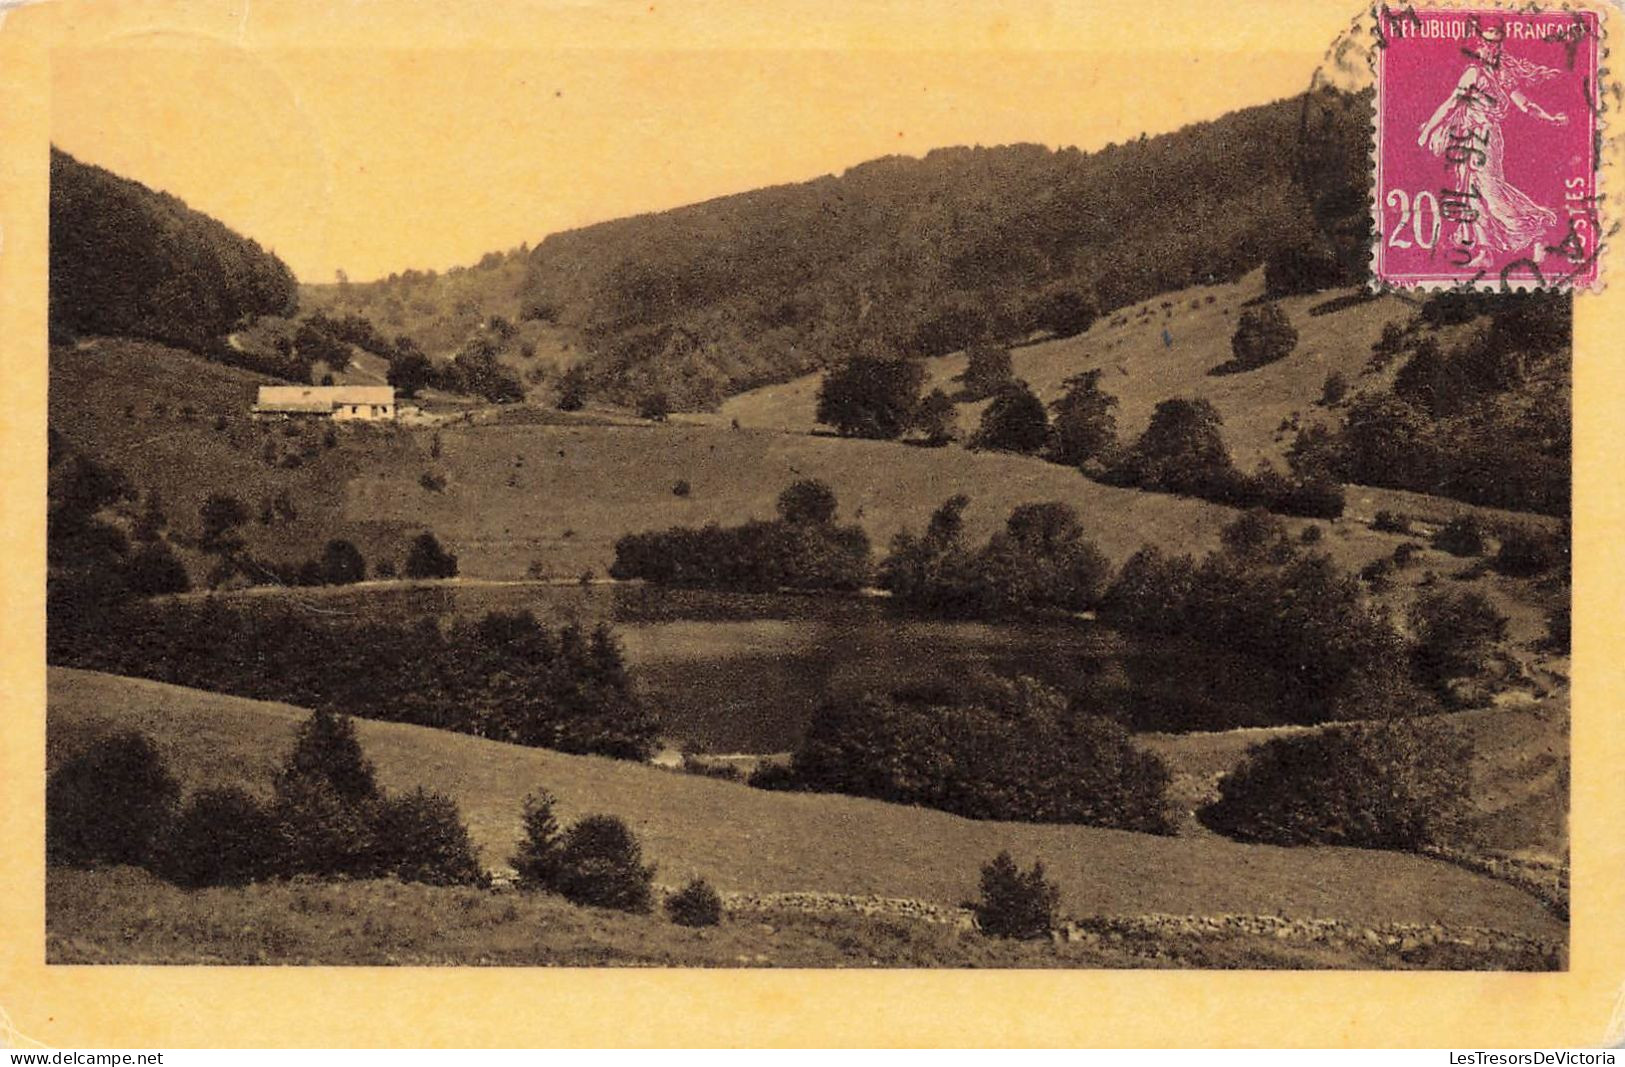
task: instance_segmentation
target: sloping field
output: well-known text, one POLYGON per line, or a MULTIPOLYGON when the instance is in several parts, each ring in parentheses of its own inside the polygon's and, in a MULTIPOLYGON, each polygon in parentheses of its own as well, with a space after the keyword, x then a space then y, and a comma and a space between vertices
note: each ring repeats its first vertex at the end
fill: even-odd
MULTIPOLYGON (((325 446, 322 428, 253 422, 247 415, 259 377, 150 343, 99 339, 82 348, 53 350, 49 421, 72 445, 126 470, 142 490, 159 489, 173 528, 195 534, 198 507, 211 492, 234 492, 256 515, 265 502, 285 492, 296 506, 297 518, 250 524, 242 531, 252 551, 276 557, 309 559, 330 536, 355 540, 369 560, 401 556, 406 541, 420 529, 433 529, 459 555, 465 576, 520 579, 537 563, 541 575, 571 578, 608 569, 615 539, 628 532, 772 516, 776 494, 798 478, 824 478, 841 498, 841 520, 864 525, 879 557, 900 528, 922 529, 933 509, 956 492, 971 496, 966 532, 976 541, 988 536, 1018 503, 1063 499, 1078 508, 1086 528, 1115 562, 1149 541, 1173 551, 1205 552, 1236 512, 1200 501, 1099 485, 1064 467, 1017 456, 686 424, 608 425, 598 416, 525 417, 533 408, 492 409, 493 419, 454 423, 435 430, 351 425, 340 428, 333 448, 325 446), (425 473, 445 479, 439 491, 424 487, 425 473), (276 466, 265 462, 268 446, 280 457, 276 466), (688 496, 673 492, 679 482, 688 482, 688 496)), ((1401 538, 1374 533, 1356 520, 1388 506, 1435 520, 1468 508, 1413 495, 1351 487, 1349 518, 1330 524, 1320 548, 1351 569, 1390 552, 1401 538)))
MULTIPOLYGON (((672 885, 701 874, 723 891, 811 890, 904 897, 955 905, 974 892, 979 864, 1006 847, 1023 862, 1039 855, 1063 889, 1062 909, 1075 914, 1172 914, 1274 913, 1297 918, 1335 918, 1364 923, 1407 922, 1483 926, 1557 942, 1565 937, 1564 927, 1527 893, 1454 867, 1409 855, 1345 849, 1291 849, 1243 845, 1216 838, 1168 838, 1080 827, 975 822, 933 811, 836 796, 778 794, 628 763, 528 749, 410 726, 359 721, 360 738, 387 789, 425 785, 448 793, 457 800, 488 865, 499 866, 518 840, 522 796, 543 785, 557 795, 564 819, 590 812, 616 813, 637 829, 662 881, 672 885)), ((49 680, 50 764, 107 727, 139 727, 152 735, 187 788, 240 782, 264 792, 304 713, 301 709, 87 672, 53 668, 49 680)))
MULTIPOLYGON (((344 514, 350 519, 431 528, 459 554, 464 575, 516 579, 537 563, 541 576, 576 577, 586 569, 602 575, 613 558, 614 541, 627 532, 770 518, 781 489, 801 478, 820 478, 836 490, 840 521, 863 525, 880 559, 899 530, 923 531, 932 511, 950 496, 963 492, 973 500, 966 514, 966 536, 978 543, 1002 525, 1014 506, 1058 499, 1076 507, 1085 529, 1115 564, 1148 542, 1174 552, 1202 553, 1218 544, 1218 532, 1238 515, 1235 510, 1193 499, 1101 485, 1069 468, 1015 455, 829 437, 672 424, 663 426, 449 425, 439 431, 441 456, 430 457, 428 431, 414 431, 415 453, 404 451, 356 472, 345 488, 344 514), (420 478, 428 471, 445 480, 438 492, 425 489, 420 478), (687 482, 687 496, 673 491, 687 482)), ((1392 551, 1405 537, 1379 533, 1351 517, 1323 525, 1326 535, 1317 547, 1351 570, 1392 551)), ((1440 553, 1429 553, 1413 573, 1463 564, 1440 553)), ((1293 533, 1311 522, 1286 520, 1293 533)))
MULTIPOLYGON (((1471 745, 1469 813, 1460 846, 1472 849, 1488 849, 1548 862, 1566 862, 1569 752, 1569 704, 1567 691, 1544 701, 1470 710, 1444 715, 1434 720, 1471 745)), ((1306 726, 1231 730, 1215 733, 1141 734, 1139 740, 1166 760, 1174 777, 1173 791, 1184 813, 1216 797, 1218 778, 1237 764, 1250 746, 1272 738, 1311 732, 1306 726)), ((1181 832, 1210 833, 1193 819, 1187 819, 1181 832)))
POLYGON ((438 461, 423 453, 420 465, 390 464, 360 473, 347 486, 347 516, 428 526, 459 552, 465 574, 518 578, 534 560, 548 576, 575 576, 588 567, 602 572, 613 558, 613 542, 624 533, 676 525, 730 524, 772 516, 777 495, 797 478, 823 478, 839 496, 841 521, 862 523, 881 556, 894 533, 905 527, 922 530, 932 510, 956 492, 972 496, 966 527, 971 538, 985 538, 1019 503, 1052 500, 1071 501, 1109 556, 1118 561, 1151 539, 1170 546, 1208 547, 1234 512, 1198 501, 1101 486, 1066 468, 1014 456, 912 448, 900 444, 671 425, 646 427, 476 426, 443 428, 438 461), (419 481, 427 469, 446 479, 440 492, 427 491, 419 481), (673 492, 679 482, 689 483, 686 497, 673 492))
POLYGON ((264 503, 285 492, 298 516, 243 528, 250 551, 278 558, 309 559, 330 536, 353 539, 369 560, 400 557, 410 536, 431 528, 460 556, 464 575, 521 578, 534 562, 549 576, 576 577, 584 570, 606 571, 618 536, 673 524, 733 523, 772 515, 776 494, 799 477, 823 477, 841 496, 843 520, 863 523, 881 554, 898 528, 923 527, 932 509, 957 491, 972 495, 971 535, 984 538, 1018 503, 1064 498, 1077 504, 1109 553, 1119 559, 1152 537, 1168 544, 1207 547, 1232 514, 1209 504, 1094 485, 1068 469, 1016 457, 691 426, 528 424, 519 419, 449 425, 438 432, 441 455, 436 458, 432 429, 342 426, 331 449, 323 441, 324 427, 254 422, 247 414, 261 377, 151 343, 104 339, 51 353, 50 423, 72 446, 127 471, 140 490, 158 489, 173 528, 185 538, 198 532, 198 508, 212 492, 232 492, 256 515, 264 503), (439 492, 423 487, 426 472, 446 479, 439 492), (691 484, 686 498, 672 492, 679 480, 691 484))
POLYGON ((142 493, 157 489, 173 533, 190 540, 200 531, 199 508, 211 493, 230 493, 245 503, 252 520, 241 530, 251 552, 275 558, 305 559, 319 554, 327 538, 343 536, 355 541, 369 560, 382 553, 396 553, 420 527, 410 522, 376 523, 363 516, 349 521, 341 513, 343 484, 358 470, 402 462, 401 453, 416 455, 405 430, 353 424, 336 428, 333 448, 324 443, 324 427, 254 421, 250 414, 258 385, 274 380, 149 342, 97 338, 74 348, 55 348, 50 355, 49 424, 73 448, 124 471, 142 493), (262 507, 285 493, 297 512, 266 524, 257 520, 262 507))
MULTIPOLYGON (((1316 406, 1327 374, 1340 372, 1354 390, 1383 379, 1360 377, 1385 323, 1405 321, 1412 309, 1400 296, 1362 300, 1358 290, 1339 290, 1281 299, 1280 305, 1300 335, 1296 349, 1281 361, 1243 373, 1213 375, 1208 372, 1231 358, 1231 338, 1244 307, 1263 293, 1262 272, 1257 270, 1239 282, 1172 293, 1105 315, 1082 335, 1013 349, 1014 375, 1026 380, 1047 404, 1060 397, 1065 379, 1092 369, 1102 370, 1101 389, 1119 399, 1118 433, 1128 440, 1144 429, 1157 402, 1173 397, 1210 399, 1224 418, 1224 435, 1238 466, 1248 470, 1266 456, 1284 468, 1283 451, 1294 436, 1280 427, 1296 415, 1304 424, 1323 416, 1316 406)), ((720 421, 738 420, 741 426, 807 432, 813 429, 820 374, 736 395, 722 405, 720 421)), ((966 369, 963 353, 925 361, 929 376, 925 391, 938 386, 953 396, 959 387, 952 379, 966 369)), ((975 429, 984 403, 960 405, 960 424, 967 435, 975 429)))

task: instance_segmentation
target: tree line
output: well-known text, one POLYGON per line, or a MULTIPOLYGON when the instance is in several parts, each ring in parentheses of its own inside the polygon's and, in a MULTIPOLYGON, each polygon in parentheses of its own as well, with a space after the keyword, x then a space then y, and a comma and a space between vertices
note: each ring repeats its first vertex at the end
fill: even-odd
POLYGON ((637 696, 616 636, 605 624, 587 632, 575 624, 553 631, 528 612, 501 613, 442 626, 431 618, 399 622, 368 622, 346 617, 318 617, 288 606, 235 607, 213 599, 196 604, 124 604, 93 615, 51 611, 48 620, 48 660, 52 663, 145 678, 207 690, 438 728, 524 745, 638 760, 649 756, 659 728, 655 714, 637 696))
MULTIPOLYGON (((1223 647, 1278 684, 1271 705, 1296 722, 1379 717, 1446 693, 1449 679, 1478 670, 1484 651, 1497 640, 1506 621, 1477 593, 1437 592, 1422 599, 1407 642, 1384 609, 1366 596, 1360 579, 1288 535, 1283 522, 1262 508, 1243 512, 1221 534, 1221 545, 1200 560, 1145 546, 1114 571, 1069 504, 1054 502, 1020 505, 982 546, 972 546, 964 534, 965 496, 951 497, 934 512, 923 531, 897 533, 883 562, 873 568, 860 530, 833 526, 835 495, 819 483, 803 481, 780 497, 781 520, 729 528, 679 529, 627 536, 618 543, 613 576, 669 584, 752 591, 857 588, 870 573, 900 609, 945 617, 985 619, 1094 612, 1117 631, 1223 647), (826 565, 845 528, 855 545, 840 568, 826 565), (804 498, 818 501, 815 510, 796 507, 804 498)), ((1259 724, 1203 720, 1205 728, 1259 724)), ((1214 716, 1233 714, 1217 705, 1214 716)))

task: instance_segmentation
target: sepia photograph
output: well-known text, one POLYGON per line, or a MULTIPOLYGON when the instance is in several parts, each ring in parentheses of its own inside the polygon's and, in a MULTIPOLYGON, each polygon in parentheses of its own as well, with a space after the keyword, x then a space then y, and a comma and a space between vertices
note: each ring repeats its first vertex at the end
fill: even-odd
POLYGON ((862 5, 792 41, 643 4, 467 8, 483 37, 406 35, 382 3, 330 15, 355 33, 286 32, 295 4, 219 5, 209 32, 169 30, 90 6, 49 52, 46 307, 43 786, 43 963, 82 966, 1490 971, 1569 970, 1574 317, 1605 286, 1608 224, 1600 176, 1618 91, 1605 73, 1604 10, 1579 7, 1276 5, 1281 39, 1240 49, 1202 5, 1159 4, 1160 19, 1084 4, 1028 19, 913 5, 917 41, 862 5), (949 47, 953 27, 981 27, 978 48, 949 47), (505 29, 524 14, 553 35, 505 29))

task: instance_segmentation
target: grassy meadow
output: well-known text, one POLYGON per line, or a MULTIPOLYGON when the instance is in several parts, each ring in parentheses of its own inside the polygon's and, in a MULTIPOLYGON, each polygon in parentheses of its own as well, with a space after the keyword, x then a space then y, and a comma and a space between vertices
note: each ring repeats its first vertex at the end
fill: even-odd
MULTIPOLYGON (((1156 404, 1171 397, 1206 398, 1223 415, 1225 439, 1239 468, 1249 470, 1266 457, 1284 469, 1284 451, 1293 434, 1282 430, 1283 422, 1308 423, 1328 416, 1318 403, 1327 374, 1342 373, 1353 391, 1388 386, 1393 370, 1365 374, 1372 346, 1388 322, 1402 323, 1415 311, 1410 301, 1396 294, 1362 300, 1359 290, 1337 290, 1283 298, 1278 302, 1299 333, 1298 346, 1284 359, 1247 372, 1215 375, 1209 371, 1231 359, 1231 339, 1241 312, 1264 295, 1262 271, 1254 271, 1237 282, 1172 292, 1104 315, 1087 331, 1072 337, 1013 348, 1012 368, 1047 404, 1061 396, 1066 379, 1092 369, 1102 370, 1100 389, 1120 400, 1116 411, 1120 436, 1132 437, 1144 429, 1156 404)), ((814 428, 819 374, 734 395, 721 405, 720 422, 737 419, 742 426, 806 432, 814 428)), ((927 360, 928 376, 924 391, 940 387, 952 397, 967 363, 963 353, 927 360)), ((963 435, 973 432, 987 401, 958 405, 963 435)))
MULTIPOLYGON (((808 891, 910 898, 953 907, 974 894, 980 865, 1003 848, 1025 863, 1039 856, 1061 889, 1061 910, 1074 915, 1269 914, 1370 924, 1407 923, 1484 927, 1553 942, 1564 940, 1566 927, 1533 897, 1514 887, 1447 864, 1410 854, 1342 848, 1290 848, 1241 844, 1213 836, 1165 837, 1079 826, 978 822, 924 809, 840 796, 776 793, 638 764, 518 747, 413 726, 357 721, 361 741, 385 789, 405 791, 422 784, 455 798, 487 868, 502 867, 520 837, 522 798, 540 786, 556 794, 562 820, 602 811, 620 816, 637 832, 662 884, 679 885, 699 875, 723 891, 772 892, 808 891)), ((49 687, 49 766, 54 766, 96 733, 118 727, 137 727, 152 736, 186 790, 235 783, 267 795, 272 776, 289 749, 302 709, 82 671, 52 668, 49 687)))
POLYGON ((1368 942, 1298 945, 1259 933, 1146 941, 1132 938, 1029 942, 991 939, 941 924, 881 915, 783 910, 731 912, 714 928, 683 928, 658 915, 640 915, 572 906, 553 896, 371 881, 343 883, 269 883, 238 889, 180 890, 132 867, 92 871, 57 868, 47 872, 47 959, 54 964, 425 966, 562 966, 878 968, 1256 968, 1542 969, 1550 964, 1539 952, 1425 945, 1401 951, 1368 942))

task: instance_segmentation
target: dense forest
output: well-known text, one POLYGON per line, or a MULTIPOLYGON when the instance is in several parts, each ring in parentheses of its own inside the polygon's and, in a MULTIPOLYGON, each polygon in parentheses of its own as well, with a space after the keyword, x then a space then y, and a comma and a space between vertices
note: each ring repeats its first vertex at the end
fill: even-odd
POLYGON ((81 162, 53 147, 50 171, 49 315, 54 340, 86 334, 140 337, 206 353, 239 324, 261 315, 292 315, 297 305, 297 284, 290 270, 274 254, 172 196, 81 162))
MULTIPOLYGON (((1328 90, 1242 111, 1163 135, 1089 152, 1032 145, 938 148, 922 158, 886 157, 808 182, 753 191, 661 213, 627 218, 550 236, 523 256, 500 255, 441 280, 472 324, 477 301, 578 338, 587 355, 592 392, 628 404, 658 392, 677 408, 705 408, 728 394, 827 367, 858 354, 937 355, 981 338, 1016 339, 1035 333, 1080 333, 1096 314, 1172 289, 1238 277, 1277 252, 1320 285, 1358 273, 1365 232, 1367 100, 1328 90)), ((385 321, 406 321, 388 309, 435 305, 434 279, 405 275, 345 287, 333 308, 385 321)), ((439 334, 416 340, 438 354, 439 334)))

